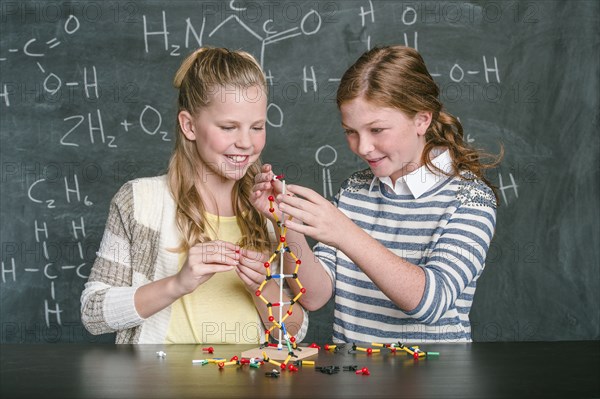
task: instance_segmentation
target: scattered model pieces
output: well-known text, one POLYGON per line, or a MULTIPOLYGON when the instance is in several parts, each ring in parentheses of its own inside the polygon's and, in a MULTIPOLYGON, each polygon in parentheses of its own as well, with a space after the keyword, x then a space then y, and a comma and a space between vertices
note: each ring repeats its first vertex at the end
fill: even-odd
POLYGON ((402 350, 413 357, 414 359, 418 359, 423 357, 434 356, 439 356, 439 352, 429 352, 423 351, 417 346, 406 346, 399 342, 395 343, 389 344, 372 343, 371 345, 378 349, 360 347, 353 343, 352 348, 348 350, 348 353, 366 352, 369 355, 376 353, 380 353, 381 349, 378 348, 384 348, 388 350, 392 353, 396 353, 397 350, 402 350))

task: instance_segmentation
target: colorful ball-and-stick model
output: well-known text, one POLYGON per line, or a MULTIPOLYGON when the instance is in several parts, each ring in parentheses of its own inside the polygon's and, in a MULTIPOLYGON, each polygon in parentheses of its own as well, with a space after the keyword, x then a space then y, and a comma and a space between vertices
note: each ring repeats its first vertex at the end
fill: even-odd
MULTIPOLYGON (((306 291, 300 282, 297 273, 302 261, 291 251, 286 241, 286 237, 287 227, 284 226, 285 216, 283 212, 280 217, 276 213, 274 207, 274 197, 269 195, 269 210, 273 216, 279 228, 280 241, 275 251, 268 261, 264 263, 266 270, 266 277, 255 293, 267 306, 269 316, 268 318, 272 325, 265 333, 266 339, 264 346, 276 346, 273 344, 269 344, 269 337, 275 328, 279 328, 279 334, 277 347, 281 350, 283 346, 284 339, 288 349, 288 355, 284 362, 277 365, 284 369, 289 361, 294 356, 293 349, 297 349, 296 338, 289 335, 285 327, 285 321, 292 313, 293 306, 306 291), (262 295, 262 291, 266 284, 273 279, 279 279, 279 302, 271 303, 262 295), (283 302, 283 284, 285 278, 292 278, 298 286, 300 290, 296 296, 288 302, 283 302), (296 264, 294 272, 291 274, 283 274, 284 256, 286 252, 294 259, 296 264), (271 266, 276 257, 279 257, 279 274, 271 274, 271 266), (277 320, 273 314, 272 307, 279 307, 278 318, 277 320), (283 309, 284 305, 290 305, 285 315, 283 313, 283 309)), ((284 176, 276 176, 273 180, 281 180, 283 184, 283 195, 285 195, 285 181, 281 179, 284 176)), ((263 351, 264 360, 269 362, 270 360, 263 351)), ((287 220, 293 219, 289 216, 287 220)))

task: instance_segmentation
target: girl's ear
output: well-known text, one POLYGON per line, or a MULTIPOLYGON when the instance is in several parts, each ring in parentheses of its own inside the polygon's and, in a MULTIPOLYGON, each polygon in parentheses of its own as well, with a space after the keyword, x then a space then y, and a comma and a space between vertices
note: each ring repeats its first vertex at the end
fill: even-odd
POLYGON ((193 118, 191 114, 187 111, 181 111, 178 115, 178 120, 181 130, 187 139, 195 142, 196 138, 194 130, 193 118))
POLYGON ((430 125, 432 121, 432 112, 428 111, 418 111, 414 118, 415 124, 417 128, 417 134, 420 135, 425 135, 426 132, 430 125))

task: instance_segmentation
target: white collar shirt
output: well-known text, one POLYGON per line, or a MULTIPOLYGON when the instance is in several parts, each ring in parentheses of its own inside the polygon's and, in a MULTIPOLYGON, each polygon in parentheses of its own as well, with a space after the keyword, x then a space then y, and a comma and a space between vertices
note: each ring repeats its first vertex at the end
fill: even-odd
MULTIPOLYGON (((422 166, 409 174, 399 177, 394 183, 389 176, 379 178, 375 176, 370 185, 370 191, 380 182, 384 183, 386 189, 397 195, 411 195, 416 199, 448 178, 449 177, 436 170, 432 171, 428 169, 426 165, 422 166)), ((448 150, 438 150, 434 149, 432 153, 434 156, 432 163, 445 173, 452 173, 452 159, 448 150)))

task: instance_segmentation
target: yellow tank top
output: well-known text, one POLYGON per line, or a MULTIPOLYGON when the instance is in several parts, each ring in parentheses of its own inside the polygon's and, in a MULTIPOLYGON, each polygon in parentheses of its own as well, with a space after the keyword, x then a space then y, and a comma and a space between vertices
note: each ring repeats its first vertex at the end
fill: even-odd
MULTIPOLYGON (((170 321, 165 343, 172 344, 190 343, 197 344, 256 344, 261 342, 263 329, 259 316, 251 296, 237 275, 236 270, 215 274, 192 293, 184 296, 172 304, 170 321)), ((214 227, 215 234, 209 233, 210 238, 237 243, 241 237, 241 233, 235 217, 217 217, 216 215, 206 214, 207 221, 214 227)), ((179 268, 181 268, 187 257, 187 253, 181 253, 179 259, 179 268)))

